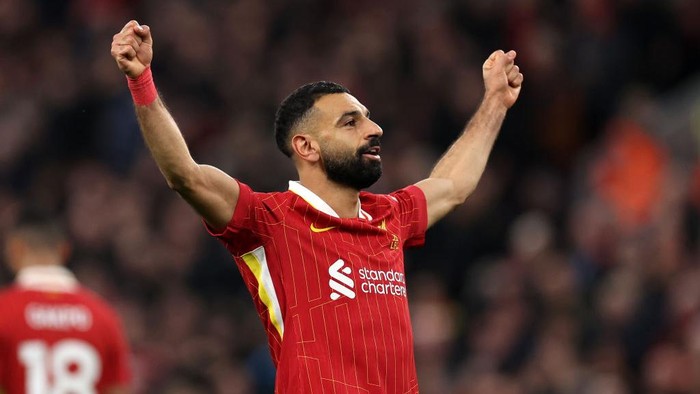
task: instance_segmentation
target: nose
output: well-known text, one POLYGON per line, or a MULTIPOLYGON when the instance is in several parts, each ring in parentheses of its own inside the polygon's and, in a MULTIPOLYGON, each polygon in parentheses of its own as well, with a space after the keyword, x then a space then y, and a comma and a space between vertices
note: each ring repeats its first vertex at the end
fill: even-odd
POLYGON ((369 128, 368 135, 365 137, 368 139, 375 137, 381 137, 383 134, 383 130, 378 124, 373 121, 369 119, 368 118, 369 124, 369 128))

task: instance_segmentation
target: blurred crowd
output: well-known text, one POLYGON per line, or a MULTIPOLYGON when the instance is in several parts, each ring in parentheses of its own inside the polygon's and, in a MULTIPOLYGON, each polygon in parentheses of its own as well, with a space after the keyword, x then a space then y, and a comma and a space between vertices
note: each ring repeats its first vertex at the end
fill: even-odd
MULTIPOLYGON (((422 393, 488 394, 591 393, 691 393, 700 391, 700 136, 700 89, 699 72, 700 8, 694 0, 452 0, 315 1, 249 0, 1 0, 0 11, 0 238, 25 208, 39 209, 64 219, 74 245, 70 266, 82 282, 106 297, 120 311, 133 349, 136 393, 272 393, 274 375, 263 331, 236 267, 224 248, 206 234, 199 218, 167 186, 142 144, 126 84, 109 53, 111 38, 130 18, 151 26, 154 36, 154 78, 198 161, 216 166, 261 191, 282 190, 295 175, 291 162, 275 149, 272 126, 276 105, 297 86, 315 80, 333 80, 348 87, 384 129, 383 146, 384 177, 371 190, 385 193, 422 179, 464 125, 482 97, 481 63, 495 48, 516 49, 525 81, 520 101, 510 111, 481 184, 466 204, 428 232, 427 247, 407 253, 407 276, 422 393)), ((7 271, 0 271, 0 285, 12 281, 7 271)))

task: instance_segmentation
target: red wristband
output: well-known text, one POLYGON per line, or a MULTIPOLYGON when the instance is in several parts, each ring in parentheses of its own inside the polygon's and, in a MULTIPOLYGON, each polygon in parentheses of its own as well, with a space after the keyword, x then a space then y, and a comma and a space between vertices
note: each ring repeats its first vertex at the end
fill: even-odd
POLYGON ((148 105, 155 101, 158 95, 154 82, 150 66, 149 66, 136 78, 127 77, 128 84, 133 100, 136 105, 143 106, 148 105))

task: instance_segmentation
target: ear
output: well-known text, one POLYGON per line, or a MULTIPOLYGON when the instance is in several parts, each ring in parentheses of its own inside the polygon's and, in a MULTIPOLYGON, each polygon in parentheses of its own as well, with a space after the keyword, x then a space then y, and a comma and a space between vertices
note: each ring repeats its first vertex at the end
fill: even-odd
POLYGON ((294 153, 298 156, 303 160, 311 162, 316 162, 320 160, 320 148, 317 141, 308 134, 297 134, 292 137, 291 143, 291 147, 294 153))
POLYGON ((61 260, 61 262, 67 262, 69 259, 72 253, 73 249, 70 243, 68 242, 62 242, 58 247, 58 252, 60 256, 61 260))

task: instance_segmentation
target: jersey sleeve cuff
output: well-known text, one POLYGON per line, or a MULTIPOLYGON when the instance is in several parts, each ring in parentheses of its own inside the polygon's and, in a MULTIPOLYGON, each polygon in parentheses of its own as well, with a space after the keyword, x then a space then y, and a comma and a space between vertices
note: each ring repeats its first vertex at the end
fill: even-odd
POLYGON ((237 227, 237 224, 243 223, 245 217, 248 213, 246 209, 251 203, 253 191, 249 186, 237 180, 236 181, 239 185, 239 196, 231 218, 225 227, 218 229, 212 227, 207 222, 203 220, 204 225, 208 233, 212 236, 218 238, 224 237, 230 233, 234 232, 237 227))
POLYGON ((414 206, 417 210, 416 220, 411 233, 415 234, 405 242, 404 247, 419 247, 425 245, 425 236, 427 229, 428 222, 427 207, 427 203, 424 192, 418 187, 414 185, 410 185, 403 190, 410 196, 414 203, 414 206))

